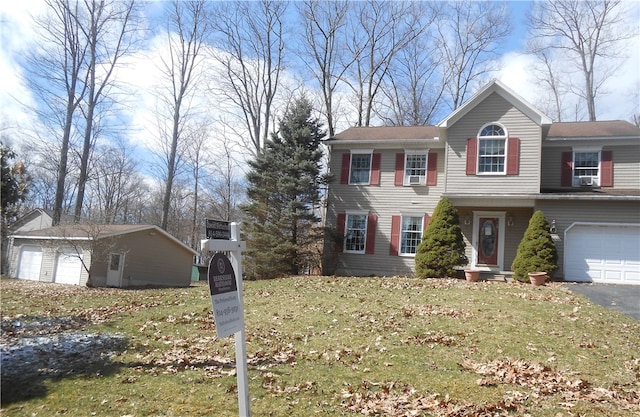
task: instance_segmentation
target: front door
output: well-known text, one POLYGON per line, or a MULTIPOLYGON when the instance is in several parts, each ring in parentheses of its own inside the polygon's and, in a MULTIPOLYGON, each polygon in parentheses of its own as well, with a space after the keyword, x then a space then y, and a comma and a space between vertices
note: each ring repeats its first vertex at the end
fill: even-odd
POLYGON ((106 283, 107 286, 116 287, 120 287, 124 264, 124 254, 111 253, 109 259, 106 283))
POLYGON ((505 222, 506 212, 496 211, 475 211, 473 218, 472 258, 470 266, 479 268, 480 270, 493 271, 502 271, 504 268, 504 262, 505 222))
POLYGON ((478 243, 477 249, 478 251, 478 264, 489 265, 497 265, 498 261, 498 253, 499 237, 498 233, 499 221, 498 217, 479 217, 479 234, 477 239, 478 243))

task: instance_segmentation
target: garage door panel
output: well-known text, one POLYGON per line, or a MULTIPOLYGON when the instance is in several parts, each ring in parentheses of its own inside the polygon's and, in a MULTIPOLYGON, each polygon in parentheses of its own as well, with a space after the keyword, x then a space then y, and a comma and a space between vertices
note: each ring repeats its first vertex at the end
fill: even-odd
POLYGON ((640 283, 640 225, 576 225, 567 231, 565 243, 565 279, 577 281, 613 283, 640 283))
POLYGON ((80 276, 82 268, 81 258, 74 252, 68 252, 66 253, 60 253, 56 264, 55 279, 56 284, 57 283, 79 285, 80 281, 80 276))
POLYGON ((41 269, 43 256, 41 247, 31 246, 26 246, 21 249, 18 271, 18 278, 39 281, 41 269))

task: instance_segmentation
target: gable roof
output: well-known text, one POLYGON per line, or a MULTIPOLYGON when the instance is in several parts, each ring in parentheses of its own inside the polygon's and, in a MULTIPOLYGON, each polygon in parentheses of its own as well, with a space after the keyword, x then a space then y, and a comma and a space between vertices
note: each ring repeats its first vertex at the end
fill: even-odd
POLYGON ((494 79, 475 94, 467 101, 454 111, 436 126, 443 128, 449 128, 489 96, 494 93, 498 94, 532 120, 539 125, 547 125, 553 123, 550 118, 538 110, 524 99, 498 80, 494 79))
POLYGON ((587 139, 640 139, 640 128, 626 121, 620 120, 614 120, 610 121, 576 122, 563 122, 553 123, 550 127, 546 137, 547 140, 587 139))
POLYGON ((189 251, 195 255, 197 252, 177 239, 173 236, 162 229, 154 225, 125 225, 73 224, 71 225, 62 225, 20 233, 12 236, 15 238, 32 239, 49 240, 88 240, 109 238, 147 230, 161 235, 171 240, 176 244, 189 251))

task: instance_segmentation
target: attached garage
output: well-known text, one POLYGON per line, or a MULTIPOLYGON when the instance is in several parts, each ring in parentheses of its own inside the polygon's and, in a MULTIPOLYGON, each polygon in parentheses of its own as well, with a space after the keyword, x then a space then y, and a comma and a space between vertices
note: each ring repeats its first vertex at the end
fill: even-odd
POLYGON ((41 247, 26 245, 21 248, 20 252, 20 256, 17 277, 23 279, 39 281, 42 264, 43 254, 41 247))
POLYGON ((633 284, 640 285, 640 224, 599 224, 575 223, 565 230, 565 247, 564 264, 565 280, 572 281, 602 283, 633 284))
POLYGON ((67 252, 62 252, 58 254, 54 275, 54 281, 57 283, 79 285, 82 271, 82 262, 80 256, 71 250, 67 252))

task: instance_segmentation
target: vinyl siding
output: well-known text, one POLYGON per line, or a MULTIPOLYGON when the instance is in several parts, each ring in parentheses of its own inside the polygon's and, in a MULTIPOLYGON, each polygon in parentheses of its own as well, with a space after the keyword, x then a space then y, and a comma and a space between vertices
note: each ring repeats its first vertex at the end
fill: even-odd
POLYGON ((549 223, 556 220, 557 233, 553 235, 559 255, 559 268, 554 275, 555 278, 564 278, 570 281, 571 277, 564 277, 563 267, 564 247, 564 231, 572 224, 576 222, 607 223, 627 223, 640 224, 640 212, 638 202, 634 201, 623 202, 619 201, 567 201, 541 200, 537 202, 536 209, 542 210, 549 223))
MULTIPOLYGON (((603 146, 604 151, 612 151, 613 167, 613 189, 640 189, 640 146, 627 145, 625 146, 603 146)), ((561 187, 561 160, 563 152, 572 152, 572 146, 545 146, 542 151, 542 189, 555 189, 561 187)), ((585 142, 576 142, 573 146, 593 146, 593 143, 585 142)))
POLYGON ((477 192, 498 193, 516 193, 539 192, 540 182, 541 128, 534 122, 498 94, 493 93, 479 105, 470 111, 460 120, 448 129, 447 138, 447 183, 446 192, 451 193, 477 192), (489 122, 497 122, 506 127, 509 137, 516 137, 520 139, 519 175, 466 175, 466 145, 469 138, 476 137, 480 128, 489 122))
MULTIPOLYGON (((9 274, 14 277, 17 276, 20 259, 20 254, 22 246, 38 246, 42 248, 42 262, 39 281, 44 282, 53 282, 55 277, 55 270, 59 253, 58 246, 53 246, 51 242, 41 240, 23 239, 14 239, 13 245, 11 250, 10 269, 9 274)), ((79 283, 81 285, 85 285, 88 279, 88 274, 82 266, 79 283)), ((90 251, 83 249, 83 261, 89 266, 91 262, 91 256, 90 251)), ((60 248, 61 250, 70 249, 70 247, 62 245, 60 248)), ((61 243, 56 240, 55 244, 61 243)))
MULTIPOLYGON (((117 247, 126 249, 125 262, 122 281, 124 286, 189 286, 193 262, 193 255, 185 249, 180 247, 174 242, 159 234, 152 234, 147 230, 139 232, 131 233, 123 236, 119 239, 117 247)), ((110 252, 116 252, 113 248, 110 252)), ((104 275, 106 276, 106 269, 104 275)))
POLYGON ((440 149, 430 149, 429 154, 437 153, 437 184, 433 186, 395 186, 395 154, 404 152, 403 148, 373 150, 381 154, 380 177, 380 185, 367 186, 339 184, 339 177, 343 154, 348 153, 350 149, 341 149, 334 145, 329 166, 331 172, 338 176, 330 186, 328 200, 327 225, 335 230, 338 213, 350 211, 362 211, 376 214, 378 218, 374 255, 340 253, 335 260, 331 255, 325 259, 325 272, 346 275, 364 276, 369 275, 385 276, 402 275, 414 275, 414 257, 389 255, 392 216, 412 213, 431 216, 444 190, 444 151, 440 149))

